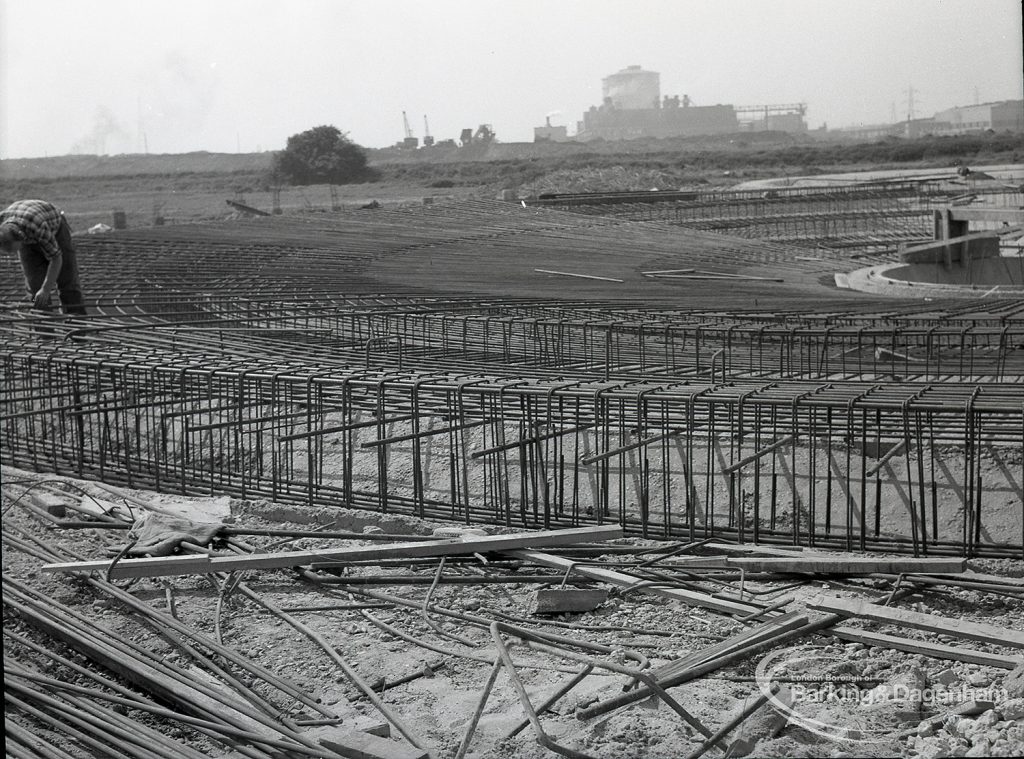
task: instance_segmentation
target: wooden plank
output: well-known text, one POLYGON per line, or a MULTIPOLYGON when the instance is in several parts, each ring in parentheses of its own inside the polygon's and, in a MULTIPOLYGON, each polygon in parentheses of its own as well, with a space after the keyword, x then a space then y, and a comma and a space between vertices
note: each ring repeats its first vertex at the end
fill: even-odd
POLYGON ((945 660, 959 661, 1011 670, 1024 663, 1024 658, 991 653, 966 648, 910 639, 905 637, 873 632, 850 627, 833 627, 829 632, 836 637, 846 641, 862 643, 866 645, 888 648, 945 660))
POLYGON ((808 608, 833 613, 924 630, 931 632, 976 640, 992 644, 1024 648, 1024 632, 966 620, 940 617, 935 615, 881 606, 864 601, 822 596, 808 603, 808 608))
MULTIPOLYGON (((627 589, 644 582, 641 578, 611 570, 593 566, 579 565, 570 559, 538 551, 523 549, 503 551, 507 554, 533 564, 555 568, 566 572, 570 570, 579 576, 627 589)), ((705 593, 681 589, 646 586, 637 589, 644 592, 673 600, 677 600, 692 606, 698 606, 729 614, 746 615, 760 608, 745 603, 718 598, 705 593)))
MULTIPOLYGON (((731 638, 733 648, 724 648, 718 645, 667 664, 651 672, 662 688, 674 687, 751 656, 762 651, 808 635, 836 621, 839 616, 831 615, 813 622, 808 621, 806 617, 799 617, 796 627, 790 628, 795 618, 786 615, 789 620, 785 625, 769 627, 769 623, 754 631, 747 631, 731 638), (720 652, 711 655, 712 650, 720 652)), ((589 719, 644 699, 655 692, 645 684, 632 689, 618 694, 606 700, 580 709, 576 716, 581 719, 589 719)))
POLYGON ((751 628, 744 628, 732 636, 710 646, 653 668, 650 673, 660 681, 704 663, 755 645, 806 625, 809 621, 806 616, 797 612, 790 612, 751 628))
POLYGON ((46 572, 76 572, 109 571, 111 579, 228 572, 249 569, 289 568, 317 563, 363 561, 399 558, 424 558, 499 551, 529 547, 551 547, 583 542, 608 540, 622 537, 622 530, 617 526, 594 526, 574 529, 542 531, 483 537, 467 536, 460 539, 407 542, 380 546, 351 546, 329 549, 243 555, 193 555, 170 557, 151 557, 121 560, 111 569, 112 561, 63 562, 44 565, 41 569, 46 572))
POLYGON ((116 639, 113 633, 97 625, 97 636, 63 622, 58 618, 43 613, 27 604, 13 603, 23 619, 36 629, 65 644, 95 664, 127 680, 153 696, 192 716, 219 721, 239 729, 247 730, 264 738, 283 741, 287 736, 254 719, 247 713, 251 706, 235 694, 221 694, 223 702, 159 670, 145 661, 130 655, 100 639, 98 633, 107 634, 116 639))

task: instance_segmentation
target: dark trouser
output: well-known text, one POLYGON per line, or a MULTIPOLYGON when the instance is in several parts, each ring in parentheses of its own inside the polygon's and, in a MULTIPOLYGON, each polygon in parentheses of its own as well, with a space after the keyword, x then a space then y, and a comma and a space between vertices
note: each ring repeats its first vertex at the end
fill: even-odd
MULTIPOLYGON (((57 279, 62 311, 67 314, 86 315, 80 284, 76 250, 73 245, 69 226, 63 218, 55 238, 62 255, 62 265, 57 279)), ((39 245, 27 244, 21 247, 20 259, 30 299, 44 283, 49 262, 39 245)))

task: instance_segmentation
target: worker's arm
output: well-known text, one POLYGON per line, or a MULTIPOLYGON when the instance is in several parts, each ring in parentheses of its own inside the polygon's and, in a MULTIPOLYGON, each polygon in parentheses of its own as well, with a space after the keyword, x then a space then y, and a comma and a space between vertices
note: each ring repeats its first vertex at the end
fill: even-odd
POLYGON ((35 308, 47 308, 50 304, 50 294, 56 283, 62 267, 63 259, 61 251, 58 247, 56 254, 49 258, 48 263, 47 270, 42 284, 38 291, 33 295, 33 304, 35 308))

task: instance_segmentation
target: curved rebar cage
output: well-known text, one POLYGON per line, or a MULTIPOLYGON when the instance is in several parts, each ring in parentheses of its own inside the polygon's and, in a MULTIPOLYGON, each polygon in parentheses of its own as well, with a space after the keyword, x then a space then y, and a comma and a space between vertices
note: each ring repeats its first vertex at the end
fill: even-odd
MULTIPOLYGON (((348 212, 120 232, 79 242, 90 316, 71 320, 8 309, 0 315, 4 380, 0 392, 0 448, 4 464, 185 493, 225 493, 530 528, 612 522, 649 537, 710 537, 921 554, 1024 556, 1024 305, 1003 299, 923 304, 849 296, 815 283, 818 262, 801 261, 802 250, 659 225, 501 203, 467 202, 366 213, 348 212), (713 260, 723 268, 781 274, 784 284, 765 284, 766 277, 704 282, 683 309, 669 282, 615 279, 568 290, 564 281, 536 275, 534 262, 574 261, 582 274, 628 264, 643 269, 713 260)), ((5 259, 3 289, 16 293, 14 263, 5 259)))

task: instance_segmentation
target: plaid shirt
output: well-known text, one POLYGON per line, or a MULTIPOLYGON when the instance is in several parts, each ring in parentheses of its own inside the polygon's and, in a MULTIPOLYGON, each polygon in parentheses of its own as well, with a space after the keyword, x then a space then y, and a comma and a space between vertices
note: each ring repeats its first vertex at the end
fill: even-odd
POLYGON ((56 236, 63 218, 62 213, 51 203, 40 200, 21 200, 13 203, 0 213, 0 224, 10 224, 14 226, 25 243, 37 245, 47 259, 52 259, 61 252, 56 240, 56 236))

